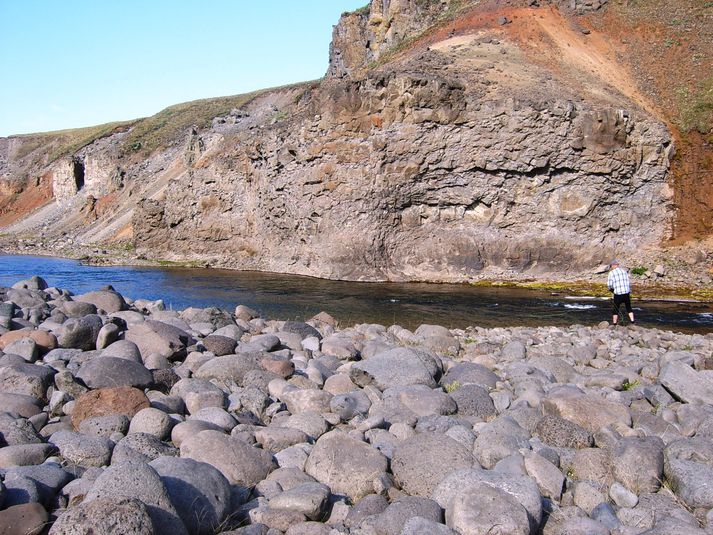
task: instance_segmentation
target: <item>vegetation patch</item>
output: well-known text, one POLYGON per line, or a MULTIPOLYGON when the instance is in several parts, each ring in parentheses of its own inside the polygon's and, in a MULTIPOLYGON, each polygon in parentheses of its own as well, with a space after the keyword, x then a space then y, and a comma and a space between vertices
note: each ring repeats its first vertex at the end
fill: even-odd
POLYGON ((205 128, 210 126, 213 118, 229 114, 232 109, 242 107, 264 91, 256 92, 240 95, 197 100, 171 106, 148 118, 141 120, 124 139, 123 146, 124 151, 130 153, 140 153, 145 156, 160 148, 164 148, 182 137, 183 133, 190 127, 205 128))
POLYGON ((713 127, 713 77, 709 77, 699 83, 692 89, 688 87, 682 87, 678 89, 677 93, 679 104, 678 126, 685 132, 696 130, 704 135, 709 133, 713 127))
POLYGON ((634 275, 643 275, 647 272, 647 268, 642 266, 638 266, 631 269, 631 273, 634 275))

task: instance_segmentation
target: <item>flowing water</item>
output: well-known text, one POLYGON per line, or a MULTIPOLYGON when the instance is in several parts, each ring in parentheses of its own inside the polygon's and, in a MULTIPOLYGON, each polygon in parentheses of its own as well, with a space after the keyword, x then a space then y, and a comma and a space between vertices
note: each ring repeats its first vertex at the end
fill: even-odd
MULTIPOLYGON (((0 255, 0 286, 8 286, 34 275, 41 275, 50 285, 68 289, 76 294, 110 285, 129 298, 162 299, 167 307, 179 310, 189 306, 200 307, 215 306, 231 310, 239 303, 256 309, 267 319, 307 319, 321 311, 327 311, 344 326, 361 323, 397 324, 412 329, 423 323, 442 325, 451 328, 464 328, 469 326, 500 327, 523 325, 533 326, 582 324, 593 325, 603 320, 611 320, 611 305, 609 300, 574 298, 549 292, 504 288, 487 288, 458 284, 392 283, 362 283, 333 281, 290 275, 208 269, 111 266, 107 267, 86 266, 75 260, 15 255, 0 255)), ((646 326, 686 332, 713 333, 713 303, 634 301, 637 323, 646 326)))

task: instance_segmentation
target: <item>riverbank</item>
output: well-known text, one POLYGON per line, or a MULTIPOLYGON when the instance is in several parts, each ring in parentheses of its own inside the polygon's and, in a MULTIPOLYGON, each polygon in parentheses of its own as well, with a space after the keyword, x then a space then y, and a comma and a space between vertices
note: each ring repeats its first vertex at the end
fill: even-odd
MULTIPOLYGON (((713 268, 704 250, 711 248, 709 244, 703 244, 701 249, 686 247, 673 248, 664 256, 658 252, 641 252, 635 262, 628 264, 631 271, 632 285, 632 295, 635 299, 679 301, 713 302, 713 268)), ((31 238, 23 239, 0 235, 0 253, 59 257, 80 260, 83 264, 98 266, 143 266, 234 269, 235 267, 215 259, 208 260, 202 259, 152 258, 145 254, 138 254, 130 244, 119 244, 112 246, 81 245, 69 242, 31 238)), ((504 287, 537 290, 572 296, 609 297, 606 285, 606 265, 596 266, 591 273, 562 274, 556 275, 542 274, 533 279, 532 274, 503 270, 497 272, 495 277, 492 272, 485 272, 480 279, 462 282, 482 287, 504 287)), ((453 283, 452 281, 421 280, 413 281, 432 284, 453 283)))
POLYGON ((683 334, 638 327, 584 326, 449 329, 425 324, 413 330, 370 323, 341 327, 325 312, 305 322, 267 318, 239 303, 230 311, 213 308, 166 310, 161 302, 127 298, 108 288, 73 296, 35 277, 0 290, 0 432, 4 442, 0 448, 0 528, 33 532, 50 521, 50 535, 114 529, 124 533, 284 533, 288 535, 311 533, 465 534, 503 528, 508 533, 704 533, 713 526, 713 452, 709 451, 713 410, 713 334, 683 334))

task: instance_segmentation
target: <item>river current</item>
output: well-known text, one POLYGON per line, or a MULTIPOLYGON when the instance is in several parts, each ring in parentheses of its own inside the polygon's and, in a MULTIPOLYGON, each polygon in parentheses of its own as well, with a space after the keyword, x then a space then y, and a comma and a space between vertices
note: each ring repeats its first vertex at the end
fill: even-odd
MULTIPOLYGON (((482 327, 532 326, 584 324, 593 325, 603 320, 611 320, 611 305, 609 300, 575 297, 548 292, 506 288, 488 288, 457 284, 395 283, 361 283, 334 281, 291 275, 209 269, 113 266, 107 267, 86 266, 75 260, 17 255, 0 255, 0 286, 8 286, 34 275, 40 275, 52 286, 68 289, 76 294, 96 289, 109 284, 126 297, 163 300, 168 308, 179 310, 189 306, 200 307, 216 306, 232 311, 239 303, 258 310, 264 318, 305 320, 323 310, 337 319, 343 327, 358 323, 396 324, 412 329, 423 323, 443 325, 449 328, 482 327)), ((675 331, 704 333, 713 332, 713 303, 651 301, 634 301, 637 324, 675 331)))

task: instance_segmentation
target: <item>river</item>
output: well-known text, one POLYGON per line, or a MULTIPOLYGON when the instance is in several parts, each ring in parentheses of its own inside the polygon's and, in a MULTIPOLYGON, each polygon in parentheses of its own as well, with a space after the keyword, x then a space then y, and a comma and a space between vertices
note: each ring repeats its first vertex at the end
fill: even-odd
MULTIPOLYGON (((569 297, 548 292, 507 288, 488 288, 457 284, 395 283, 363 283, 332 281, 301 276, 211 269, 113 266, 108 267, 86 266, 75 260, 19 255, 0 255, 0 286, 7 286, 33 275, 41 275, 50 285, 81 293, 109 284, 129 298, 162 299, 167 307, 179 310, 190 306, 199 307, 218 306, 232 311, 238 303, 256 309, 267 319, 307 319, 321 311, 327 311, 344 326, 360 323, 396 324, 412 329, 423 323, 442 325, 451 328, 464 328, 469 326, 500 327, 523 325, 536 326, 553 325, 564 326, 574 324, 592 325, 611 318, 611 306, 608 300, 569 297)), ((634 301, 634 307, 639 325, 676 331, 705 333, 713 332, 713 303, 634 301)))

